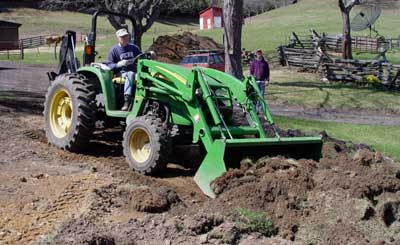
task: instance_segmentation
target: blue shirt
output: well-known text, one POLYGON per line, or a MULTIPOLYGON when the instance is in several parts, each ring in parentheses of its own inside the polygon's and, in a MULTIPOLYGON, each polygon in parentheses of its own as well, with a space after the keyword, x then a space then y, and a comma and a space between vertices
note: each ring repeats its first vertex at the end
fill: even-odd
POLYGON ((142 53, 138 47, 135 45, 130 43, 125 47, 121 47, 120 44, 117 44, 112 47, 109 52, 106 64, 107 64, 109 68, 115 72, 115 73, 123 71, 124 72, 131 71, 136 72, 136 64, 131 64, 125 67, 119 68, 116 67, 117 63, 122 60, 128 60, 133 58, 142 53))

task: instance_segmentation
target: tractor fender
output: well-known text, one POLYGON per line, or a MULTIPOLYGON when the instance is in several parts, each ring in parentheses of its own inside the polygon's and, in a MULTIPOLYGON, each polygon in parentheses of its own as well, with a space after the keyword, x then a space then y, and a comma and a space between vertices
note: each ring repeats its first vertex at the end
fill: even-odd
POLYGON ((104 97, 104 103, 107 116, 108 115, 110 111, 116 110, 116 98, 115 91, 114 87, 112 83, 112 75, 111 71, 102 69, 95 67, 89 66, 86 66, 79 68, 78 73, 84 75, 87 79, 91 80, 95 80, 97 83, 97 85, 100 85, 101 91, 104 97))

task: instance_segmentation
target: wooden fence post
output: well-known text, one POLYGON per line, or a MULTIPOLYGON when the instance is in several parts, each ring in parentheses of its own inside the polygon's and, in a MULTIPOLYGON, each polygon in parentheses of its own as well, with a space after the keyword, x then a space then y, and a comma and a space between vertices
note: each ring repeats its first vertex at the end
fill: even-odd
POLYGON ((22 45, 21 46, 21 58, 23 61, 24 57, 24 49, 22 45))

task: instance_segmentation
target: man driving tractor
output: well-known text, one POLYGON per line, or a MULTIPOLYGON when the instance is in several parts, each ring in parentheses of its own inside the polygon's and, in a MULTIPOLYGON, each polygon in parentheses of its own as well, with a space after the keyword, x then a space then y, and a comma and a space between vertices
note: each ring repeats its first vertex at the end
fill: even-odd
POLYGON ((132 97, 132 89, 133 89, 136 72, 136 66, 132 59, 141 54, 141 50, 135 45, 130 42, 130 35, 126 29, 120 29, 115 33, 118 39, 118 43, 111 48, 108 55, 107 62, 108 67, 116 74, 120 74, 125 81, 124 86, 124 103, 121 111, 127 111, 131 103, 132 97))

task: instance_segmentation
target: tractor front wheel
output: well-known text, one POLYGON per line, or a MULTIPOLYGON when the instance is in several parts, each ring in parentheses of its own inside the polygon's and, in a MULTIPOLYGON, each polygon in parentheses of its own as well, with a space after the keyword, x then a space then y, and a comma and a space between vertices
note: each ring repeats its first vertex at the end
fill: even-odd
POLYGON ((160 119, 149 115, 138 117, 130 121, 124 134, 123 147, 124 153, 131 169, 132 169, 145 174, 152 174, 157 173, 164 169, 168 161, 169 153, 171 148, 167 137, 167 132, 160 119))
POLYGON ((91 84, 85 77, 79 74, 64 74, 57 77, 47 91, 44 108, 45 126, 46 135, 49 142, 65 150, 76 151, 84 150, 92 136, 93 131, 95 127, 96 118, 95 114, 96 108, 94 103, 95 99, 95 93, 91 84))

